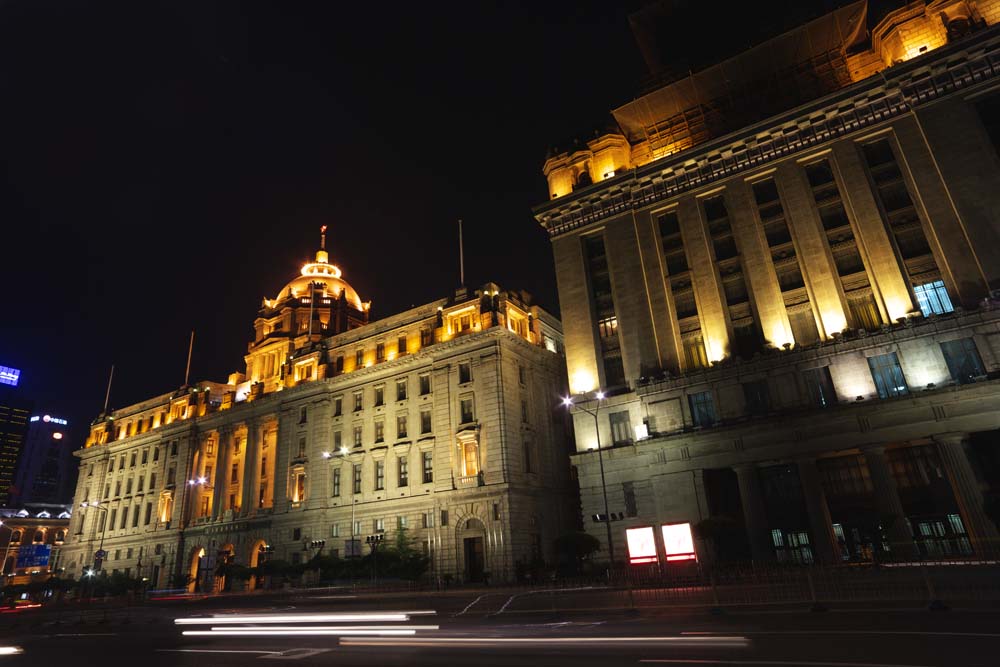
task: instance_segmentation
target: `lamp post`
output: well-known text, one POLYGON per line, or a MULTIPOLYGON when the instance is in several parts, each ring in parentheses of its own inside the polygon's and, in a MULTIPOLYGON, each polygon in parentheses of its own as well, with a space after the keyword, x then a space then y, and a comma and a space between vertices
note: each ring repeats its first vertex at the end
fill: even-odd
MULTIPOLYGON (((344 555, 349 557, 351 556, 360 555, 354 553, 355 549, 355 509, 356 501, 352 492, 351 505, 350 549, 351 553, 344 555)), ((349 450, 346 446, 342 446, 338 451, 342 458, 346 461, 349 450)), ((323 458, 328 459, 333 459, 333 453, 329 451, 324 451, 322 454, 323 458)), ((351 482, 353 485, 353 477, 351 482)))
POLYGON ((605 398, 604 391, 598 390, 593 394, 596 401, 596 407, 592 410, 579 403, 574 402, 572 397, 563 397, 563 405, 568 408, 576 407, 594 417, 596 442, 599 461, 604 508, 604 519, 606 530, 610 564, 613 569, 615 560, 613 536, 612 532, 603 457, 600 440, 598 413, 601 403, 605 398))
MULTIPOLYGON (((98 551, 95 555, 95 564, 91 571, 99 569, 97 566, 102 564, 105 554, 103 548, 105 535, 108 527, 107 524, 107 519, 105 519, 105 523, 101 532, 101 536, 98 551)), ((92 508, 102 511, 107 515, 108 509, 99 503, 99 501, 84 501, 80 504, 83 509, 92 508)))

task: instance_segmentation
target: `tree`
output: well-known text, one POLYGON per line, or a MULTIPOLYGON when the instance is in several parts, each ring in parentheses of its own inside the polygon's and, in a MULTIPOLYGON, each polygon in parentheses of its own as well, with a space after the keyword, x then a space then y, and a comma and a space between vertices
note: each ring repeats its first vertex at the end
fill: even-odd
POLYGON ((585 532, 578 531, 561 535, 555 541, 555 548, 561 564, 569 574, 576 574, 580 572, 585 561, 589 560, 592 555, 600 550, 600 540, 585 532))

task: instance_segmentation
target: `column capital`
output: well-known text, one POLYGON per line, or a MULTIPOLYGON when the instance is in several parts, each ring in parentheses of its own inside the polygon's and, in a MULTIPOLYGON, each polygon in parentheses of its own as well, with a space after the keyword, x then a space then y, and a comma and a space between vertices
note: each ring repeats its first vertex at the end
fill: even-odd
POLYGON ((939 434, 932 436, 933 441, 941 445, 950 446, 960 446, 969 439, 969 434, 965 432, 951 432, 949 433, 939 434))

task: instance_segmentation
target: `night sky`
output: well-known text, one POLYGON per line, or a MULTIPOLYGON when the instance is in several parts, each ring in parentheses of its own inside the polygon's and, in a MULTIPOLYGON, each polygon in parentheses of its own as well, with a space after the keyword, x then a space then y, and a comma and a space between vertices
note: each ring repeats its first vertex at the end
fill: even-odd
POLYGON ((0 157, 6 170, 0 188, 3 257, 0 274, 5 301, 0 332, 0 364, 22 368, 22 391, 35 399, 38 410, 88 423, 102 408, 109 366, 117 365, 111 404, 118 408, 182 385, 190 329, 197 331, 191 378, 219 380, 244 369, 243 357, 261 297, 273 297, 317 249, 319 225, 328 224, 330 256, 379 318, 449 294, 458 285, 457 218, 465 220, 467 284, 474 287, 488 280, 530 291, 544 307, 558 311, 550 246, 529 209, 547 198, 541 168, 548 145, 602 124, 614 104, 629 98, 644 70, 626 21, 630 3, 431 4, 158 2, 98 3, 25 1, 0 4, 0 157))
MULTIPOLYGON (((4 306, 0 331, 0 364, 22 368, 22 389, 42 411, 72 418, 78 439, 102 407, 109 366, 116 365, 111 407, 122 407, 182 385, 190 329, 197 331, 191 378, 224 381, 230 372, 244 370, 243 357, 261 297, 274 297, 316 250, 319 225, 328 224, 330 257, 379 318, 449 294, 458 285, 457 218, 465 219, 467 285, 473 288, 488 280, 531 292, 542 306, 558 313, 550 245, 530 210, 547 199, 541 168, 547 148, 604 125, 612 108, 632 98, 646 72, 626 18, 641 2, 424 3, 48 2, 0 2, 0 215, 4 306)), ((717 38, 753 41, 742 20, 727 25, 714 19, 702 28, 717 38)), ((694 28, 678 31, 679 46, 700 37, 694 28)))

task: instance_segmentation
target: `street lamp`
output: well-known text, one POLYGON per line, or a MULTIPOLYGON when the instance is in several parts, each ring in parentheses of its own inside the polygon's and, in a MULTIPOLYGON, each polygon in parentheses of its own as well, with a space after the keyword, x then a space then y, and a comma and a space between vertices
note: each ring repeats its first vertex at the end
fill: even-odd
MULTIPOLYGON (((345 556, 351 556, 360 555, 355 553, 355 509, 356 501, 352 492, 351 513, 350 553, 345 553, 345 556)), ((346 446, 342 446, 338 452, 345 461, 350 450, 346 446)), ((334 455, 331 451, 324 451, 321 456, 325 459, 332 459, 334 455)))
MULTIPOLYGON (((105 518, 104 526, 101 532, 101 537, 98 551, 95 555, 95 564, 91 571, 98 569, 106 554, 103 549, 104 540, 107 529, 107 518, 105 518)), ((81 502, 81 509, 93 508, 102 511, 107 515, 108 509, 95 500, 96 501, 85 501, 81 502)))
POLYGON ((574 402, 574 398, 569 396, 562 399, 563 405, 568 408, 575 407, 591 415, 594 419, 596 440, 598 455, 604 505, 604 521, 606 525, 609 557, 612 568, 615 562, 613 537, 611 524, 603 457, 600 440, 600 434, 598 414, 601 403, 606 397, 604 391, 598 390, 593 394, 597 404, 593 411, 580 403, 574 402))

